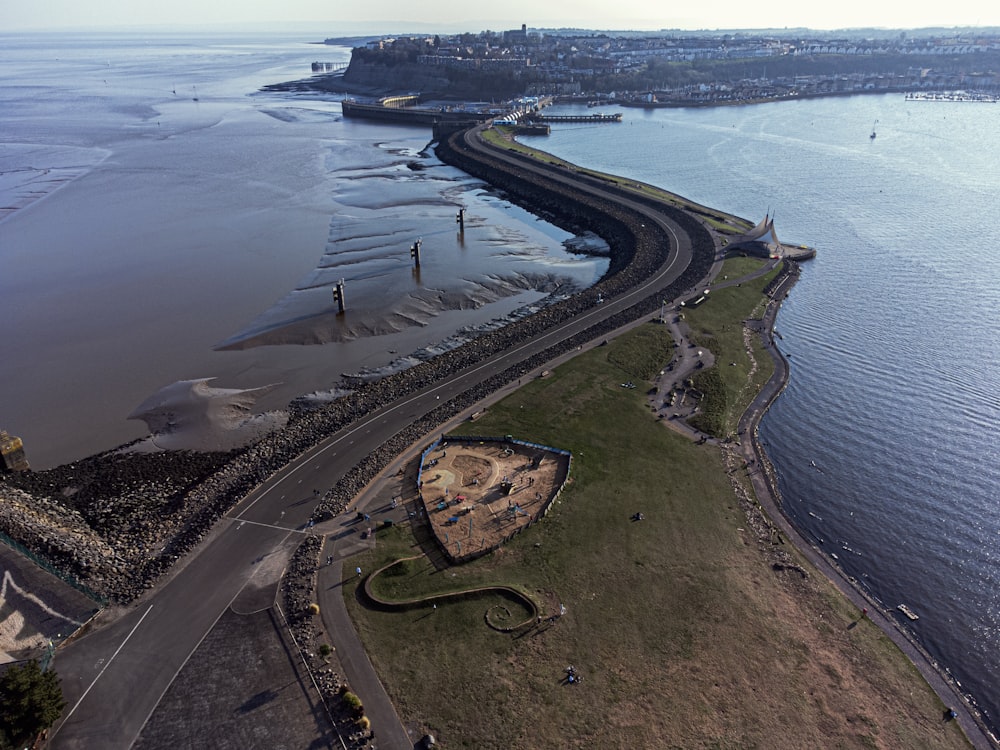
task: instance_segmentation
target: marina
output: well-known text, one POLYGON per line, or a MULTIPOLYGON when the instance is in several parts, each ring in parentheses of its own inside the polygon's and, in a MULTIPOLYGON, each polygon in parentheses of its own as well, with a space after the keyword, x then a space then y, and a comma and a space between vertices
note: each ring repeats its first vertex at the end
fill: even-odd
POLYGON ((950 92, 908 92, 904 98, 908 101, 947 102, 964 102, 997 103, 1000 99, 1000 95, 985 92, 967 91, 954 91, 950 92))

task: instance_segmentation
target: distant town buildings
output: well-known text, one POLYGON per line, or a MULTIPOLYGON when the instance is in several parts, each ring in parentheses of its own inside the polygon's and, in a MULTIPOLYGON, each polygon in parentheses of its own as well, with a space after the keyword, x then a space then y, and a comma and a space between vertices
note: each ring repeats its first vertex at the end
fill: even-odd
POLYGON ((908 31, 861 30, 828 37, 812 31, 743 32, 709 35, 688 32, 614 33, 567 30, 530 30, 524 25, 519 29, 450 35, 391 37, 373 40, 354 50, 345 80, 353 76, 370 84, 373 69, 382 69, 387 83, 400 78, 410 85, 446 81, 453 86, 473 87, 469 77, 489 73, 488 86, 504 88, 503 94, 602 96, 637 103, 676 102, 705 103, 885 90, 925 90, 963 87, 986 91, 1000 91, 1000 30, 926 30, 908 31))

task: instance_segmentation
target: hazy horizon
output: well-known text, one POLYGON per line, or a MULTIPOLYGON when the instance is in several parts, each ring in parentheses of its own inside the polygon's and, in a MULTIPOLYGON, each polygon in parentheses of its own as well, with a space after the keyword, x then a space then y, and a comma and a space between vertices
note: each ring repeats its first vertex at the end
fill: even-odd
POLYGON ((709 0, 691 7, 666 9, 652 0, 636 0, 623 6, 587 0, 554 2, 542 7, 527 0, 508 0, 502 18, 456 16, 456 10, 475 13, 480 6, 455 6, 448 0, 428 0, 419 6, 394 0, 377 0, 363 4, 337 7, 320 0, 288 0, 282 5, 255 0, 220 0, 214 3, 186 0, 145 5, 118 0, 101 0, 94 4, 81 4, 73 0, 10 0, 5 8, 4 31, 191 31, 197 28, 208 30, 251 30, 254 26, 282 32, 314 31, 318 34, 366 35, 410 31, 447 33, 513 29, 525 24, 530 28, 551 29, 565 28, 598 31, 735 31, 808 29, 822 32, 860 29, 903 30, 933 28, 1000 28, 1000 6, 984 6, 977 0, 958 0, 946 5, 922 6, 896 1, 880 4, 850 0, 834 5, 813 7, 788 0, 768 0, 761 4, 736 3, 731 0, 709 0))

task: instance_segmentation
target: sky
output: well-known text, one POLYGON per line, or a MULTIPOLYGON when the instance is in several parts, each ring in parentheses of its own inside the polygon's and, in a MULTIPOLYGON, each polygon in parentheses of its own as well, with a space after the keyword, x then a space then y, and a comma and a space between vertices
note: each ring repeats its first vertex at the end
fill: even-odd
POLYGON ((281 0, 71 0, 5 0, 0 7, 0 32, 50 28, 87 30, 117 27, 158 27, 167 30, 204 26, 241 30, 260 24, 279 30, 314 29, 319 35, 397 33, 409 30, 422 32, 497 31, 526 25, 530 28, 568 27, 599 30, 714 29, 750 29, 804 27, 821 30, 866 27, 909 29, 933 26, 1000 26, 1000 3, 971 0, 931 3, 908 0, 841 0, 837 2, 804 2, 800 0, 702 0, 672 3, 661 0, 627 0, 617 3, 606 0, 506 0, 501 3, 457 2, 453 0, 281 0))

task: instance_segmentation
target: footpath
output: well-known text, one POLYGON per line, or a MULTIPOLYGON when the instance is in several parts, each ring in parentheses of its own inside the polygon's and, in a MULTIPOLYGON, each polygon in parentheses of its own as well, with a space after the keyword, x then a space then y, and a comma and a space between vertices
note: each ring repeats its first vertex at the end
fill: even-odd
MULTIPOLYGON (((779 307, 798 277, 789 273, 774 290, 762 321, 751 326, 760 336, 775 365, 775 372, 738 421, 739 451, 750 468, 749 477, 761 507, 784 536, 823 574, 907 655, 944 703, 956 711, 956 719, 976 750, 996 750, 999 746, 964 698, 958 687, 941 673, 929 655, 901 629, 891 615, 859 589, 824 554, 802 536, 783 513, 774 475, 756 434, 761 418, 788 383, 789 365, 775 345, 772 332, 779 307)), ((337 651, 346 679, 363 703, 377 735, 378 747, 392 750, 412 748, 421 737, 404 726, 377 675, 354 628, 340 588, 343 578, 342 560, 372 545, 375 537, 362 541, 357 513, 391 519, 397 523, 408 521, 408 510, 402 505, 393 508, 388 501, 395 491, 389 480, 418 455, 422 442, 401 455, 358 495, 346 514, 323 524, 319 531, 330 530, 322 560, 333 557, 333 561, 319 570, 317 595, 325 627, 337 651)), ((663 321, 669 328, 680 351, 672 370, 665 371, 653 398, 656 408, 678 414, 664 423, 693 440, 712 440, 690 426, 686 419, 695 408, 693 403, 676 403, 677 409, 663 403, 662 394, 676 388, 697 368, 710 366, 715 361, 711 352, 690 347, 689 331, 673 305, 663 321)), ((644 317, 562 356, 525 377, 524 381, 639 325, 660 318, 660 314, 644 317)), ((506 397, 519 387, 519 382, 508 385, 441 426, 442 433, 482 409, 506 397)), ((737 284, 770 271, 777 263, 771 263, 756 274, 718 284, 715 288, 737 284)), ((707 278, 716 278, 723 260, 720 255, 707 278)))
POLYGON ((750 469, 748 475, 760 505, 788 542, 792 544, 858 608, 870 622, 879 627, 912 662, 946 706, 955 711, 957 720, 972 745, 979 750, 995 750, 1000 747, 953 681, 945 677, 930 656, 904 631, 887 611, 860 589, 814 545, 807 540, 788 519, 781 507, 777 481, 769 461, 758 439, 758 428, 763 415, 788 384, 789 364, 774 342, 773 333, 776 317, 782 302, 798 277, 788 275, 774 292, 764 316, 756 328, 775 366, 773 375, 738 421, 739 450, 750 469))

